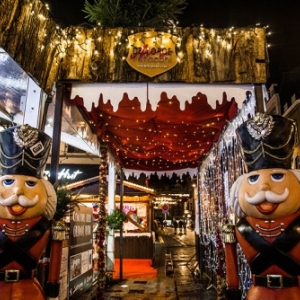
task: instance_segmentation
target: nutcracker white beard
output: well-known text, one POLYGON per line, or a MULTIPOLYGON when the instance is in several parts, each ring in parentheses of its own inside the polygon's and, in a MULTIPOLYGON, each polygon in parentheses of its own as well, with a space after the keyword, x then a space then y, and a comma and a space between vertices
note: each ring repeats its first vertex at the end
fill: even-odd
POLYGON ((20 206, 25 207, 27 208, 35 206, 39 200, 39 196, 37 194, 33 199, 29 199, 25 196, 23 195, 17 196, 19 195, 13 195, 5 199, 0 195, 0 204, 4 206, 13 206, 17 204, 22 205, 20 206))
POLYGON ((267 201, 271 203, 281 203, 285 201, 288 197, 289 195, 289 191, 287 187, 284 192, 285 193, 279 194, 278 194, 270 190, 266 191, 261 191, 257 192, 254 196, 250 197, 247 192, 246 194, 245 192, 245 198, 247 202, 254 205, 262 203, 265 201, 267 201))

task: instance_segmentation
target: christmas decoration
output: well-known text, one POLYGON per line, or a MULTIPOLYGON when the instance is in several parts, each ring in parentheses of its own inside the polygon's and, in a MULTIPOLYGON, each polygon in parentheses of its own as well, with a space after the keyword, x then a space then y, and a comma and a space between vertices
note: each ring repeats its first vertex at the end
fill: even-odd
POLYGON ((99 259, 98 260, 97 272, 98 270, 97 289, 97 300, 104 300, 104 294, 106 283, 106 267, 105 256, 102 254, 105 253, 105 245, 107 218, 106 220, 107 212, 106 214, 105 204, 107 193, 107 176, 108 172, 107 155, 107 146, 102 144, 100 147, 100 151, 101 155, 100 154, 99 177, 99 206, 98 215, 99 213, 98 221, 98 225, 96 233, 96 239, 98 255, 99 259))
POLYGON ((177 20, 177 16, 182 13, 186 6, 187 5, 186 0, 147 0, 143 1, 133 0, 128 1, 126 0, 116 0, 112 1, 100 0, 95 0, 93 5, 86 0, 84 10, 86 17, 90 22, 100 24, 105 27, 125 27, 144 26, 156 28, 173 25, 177 20))

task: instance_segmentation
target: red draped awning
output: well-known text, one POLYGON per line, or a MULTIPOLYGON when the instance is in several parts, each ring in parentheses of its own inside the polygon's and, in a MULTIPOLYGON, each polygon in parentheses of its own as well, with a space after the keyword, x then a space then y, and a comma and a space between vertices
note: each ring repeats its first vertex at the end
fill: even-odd
POLYGON ((179 100, 174 96, 168 98, 166 93, 162 91, 155 111, 147 100, 145 110, 141 110, 141 103, 137 97, 130 100, 125 91, 117 109, 113 107, 109 99, 106 103, 101 92, 97 106, 93 102, 89 111, 85 106, 86 99, 77 95, 73 100, 75 104, 89 121, 96 135, 109 146, 110 150, 115 156, 122 167, 128 169, 150 171, 165 171, 192 168, 196 168, 208 153, 212 146, 219 138, 226 124, 237 115, 237 103, 233 97, 229 102, 224 91, 222 101, 217 101, 214 110, 208 103, 206 95, 199 92, 192 97, 190 102, 185 102, 185 109, 181 110, 179 100))

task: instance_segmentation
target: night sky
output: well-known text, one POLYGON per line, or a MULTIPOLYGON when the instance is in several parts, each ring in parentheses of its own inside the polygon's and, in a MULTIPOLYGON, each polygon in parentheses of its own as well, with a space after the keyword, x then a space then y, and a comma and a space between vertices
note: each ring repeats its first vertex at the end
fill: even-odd
MULTIPOLYGON (((263 0, 222 0, 224 1, 212 0, 205 1, 197 0, 188 0, 188 5, 183 14, 179 16, 179 27, 188 27, 193 24, 202 25, 206 28, 245 27, 259 23, 262 25, 269 25, 269 31, 271 34, 268 38, 268 42, 271 46, 268 51, 270 60, 270 76, 269 83, 274 83, 282 81, 286 74, 295 73, 293 70, 300 67, 300 0, 275 1, 263 0)), ((83 11, 85 0, 49 0, 50 12, 54 20, 63 27, 73 25, 77 25, 88 22, 83 11)), ((94 0, 89 0, 90 3, 94 3, 94 0)))

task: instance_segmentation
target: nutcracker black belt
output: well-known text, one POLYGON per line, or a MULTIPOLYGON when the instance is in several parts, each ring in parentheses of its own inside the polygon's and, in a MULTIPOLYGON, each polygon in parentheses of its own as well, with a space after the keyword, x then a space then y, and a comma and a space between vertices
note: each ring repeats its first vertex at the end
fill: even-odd
POLYGON ((24 271, 13 269, 9 270, 1 271, 0 274, 0 281, 4 281, 8 283, 18 282, 19 280, 26 279, 30 279, 34 278, 36 274, 36 270, 24 271))
POLYGON ((298 276, 290 276, 292 277, 274 274, 270 274, 270 275, 263 276, 253 275, 252 277, 254 286, 261 286, 274 289, 277 289, 289 287, 299 286, 298 276))

